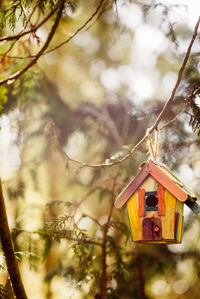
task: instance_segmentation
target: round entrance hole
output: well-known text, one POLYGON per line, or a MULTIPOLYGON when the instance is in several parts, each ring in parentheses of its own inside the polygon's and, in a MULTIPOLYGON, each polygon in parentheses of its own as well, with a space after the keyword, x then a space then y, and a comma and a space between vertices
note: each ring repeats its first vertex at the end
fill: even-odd
POLYGON ((158 200, 156 196, 154 195, 149 195, 146 199, 146 205, 149 207, 156 207, 156 206, 158 202, 158 200))

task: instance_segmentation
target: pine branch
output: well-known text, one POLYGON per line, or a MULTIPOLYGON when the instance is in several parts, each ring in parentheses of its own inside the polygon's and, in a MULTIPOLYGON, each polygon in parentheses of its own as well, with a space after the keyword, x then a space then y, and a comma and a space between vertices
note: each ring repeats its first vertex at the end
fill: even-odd
POLYGON ((44 52, 48 47, 50 42, 52 39, 59 24, 62 15, 63 7, 64 9, 65 0, 61 0, 60 3, 58 12, 54 23, 49 34, 45 43, 41 49, 37 54, 24 68, 7 78, 0 81, 0 85, 2 85, 8 82, 8 81, 12 81, 17 79, 29 69, 35 64, 36 64, 39 59, 44 52))
POLYGON ((58 8, 58 6, 55 6, 55 7, 41 22, 36 26, 31 29, 32 30, 25 31, 19 34, 5 37, 1 39, 0 38, 0 42, 7 41, 18 40, 22 37, 28 34, 36 32, 37 30, 51 18, 58 8))
POLYGON ((189 94, 187 98, 189 104, 192 111, 192 114, 190 114, 190 118, 189 125, 191 125, 194 132, 195 132, 198 130, 197 134, 200 135, 200 84, 199 84, 195 86, 189 94), (198 102, 199 100, 199 104, 198 102))
MULTIPOLYGON (((102 243, 92 240, 88 239, 84 239, 71 237, 67 235, 63 235, 59 238, 61 239, 65 239, 71 241, 77 242, 79 244, 87 244, 96 245, 102 247, 102 243)), ((51 238, 52 238, 51 234, 47 233, 48 232, 34 231, 30 231, 22 229, 17 228, 13 228, 12 230, 20 233, 35 234, 37 234, 44 237, 51 238)))
POLYGON ((0 181, 0 217, 1 221, 0 230, 0 236, 2 247, 6 260, 7 267, 8 271, 12 284, 12 285, 16 298, 21 299, 27 299, 27 297, 23 284, 20 274, 17 260, 15 256, 13 243, 12 242, 11 234, 9 229, 4 198, 1 183, 0 181))
MULTIPOLYGON (((88 26, 95 17, 97 14, 98 16, 96 20, 96 22, 103 12, 103 8, 108 0, 107 1, 103 0, 101 0, 94 13, 86 20, 84 24, 80 27, 66 40, 55 47, 45 52, 43 51, 42 55, 45 55, 56 50, 69 42, 79 33, 88 26), (102 7, 102 11, 101 9, 102 7), (98 12, 100 11, 100 13, 98 12), (99 13, 99 16, 98 14, 99 13)), ((13 56, 5 55, 6 58, 23 59, 35 58, 35 55, 30 55, 23 57, 13 56)), ((33 32, 35 32, 35 29, 34 31, 30 30, 29 32, 22 34, 24 35, 33 32)), ((36 30, 43 24, 40 24, 40 26, 38 25, 36 30)), ((3 55, 1 54, 0 54, 1 57, 3 55)), ((2 39, 2 41, 4 40, 6 39, 2 39)), ((16 38, 17 40, 17 35, 16 38)), ((0 83, 1 85, 1 80, 0 83)), ((9 40, 11 40, 10 38, 9 40)), ((1 39, 0 41, 1 43, 1 39)))

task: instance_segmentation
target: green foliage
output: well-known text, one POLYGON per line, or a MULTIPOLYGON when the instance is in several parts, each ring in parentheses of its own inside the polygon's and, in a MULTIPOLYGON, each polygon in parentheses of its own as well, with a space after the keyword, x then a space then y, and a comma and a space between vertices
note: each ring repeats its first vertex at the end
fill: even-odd
POLYGON ((35 259, 37 259, 40 257, 38 255, 32 252, 23 252, 17 251, 19 252, 15 252, 15 255, 18 260, 21 261, 23 257, 31 257, 35 259))
POLYGON ((14 31, 16 26, 16 21, 18 20, 18 16, 22 21, 23 27, 27 20, 27 16, 25 12, 25 9, 28 9, 30 5, 30 1, 25 1, 17 0, 19 1, 11 0, 9 4, 6 8, 2 8, 0 12, 0 26, 1 30, 8 25, 10 29, 10 30, 14 31))
POLYGON ((77 268, 79 269, 75 276, 78 282, 85 280, 89 274, 89 272, 90 272, 93 260, 93 251, 90 245, 88 244, 83 244, 85 243, 79 244, 77 243, 72 246, 74 252, 74 256, 77 260, 78 264, 78 267, 77 268))
POLYGON ((4 9, 0 9, 0 34, 2 34, 2 31, 5 25, 5 19, 6 11, 4 9))
MULTIPOLYGON (((49 253, 52 246, 52 239, 47 236, 46 236, 42 234, 41 235, 44 240, 44 243, 41 255, 42 257, 42 261, 45 261, 48 256, 49 253)), ((42 232, 44 231, 39 231, 42 232)))
MULTIPOLYGON (((16 28, 17 23, 20 19, 22 26, 28 25, 26 24, 30 22, 30 16, 33 10, 37 9, 37 10, 43 14, 44 14, 48 11, 54 9, 58 1, 56 0, 39 0, 35 1, 31 0, 9 0, 7 5, 5 7, 1 8, 0 9, 0 34, 2 34, 2 30, 7 28, 8 27, 13 32, 16 28)), ((79 3, 79 1, 75 0, 68 0, 70 1, 66 1, 66 9, 69 9, 73 12, 77 7, 79 3)))
POLYGON ((107 195, 109 194, 108 190, 104 189, 102 189, 101 191, 100 189, 98 200, 99 198, 99 202, 100 204, 102 200, 106 199, 107 195))
POLYGON ((73 240, 73 238, 77 238, 80 242, 83 241, 87 240, 87 235, 85 231, 79 229, 74 219, 74 216, 70 216, 64 215, 65 216, 61 216, 53 218, 45 222, 45 229, 51 237, 57 241, 60 241, 61 238, 68 238, 73 240))
POLYGON ((40 11, 44 14, 48 9, 52 10, 58 2, 57 0, 37 0, 37 4, 36 5, 40 11))
POLYGON ((26 72, 22 78, 18 81, 16 83, 14 88, 12 92, 12 95, 17 98, 17 105, 20 105, 24 103, 33 99, 39 85, 40 78, 40 74, 37 73, 31 70, 31 71, 26 72))
POLYGON ((0 270, 6 271, 6 269, 1 263, 0 266, 0 270))
POLYGON ((116 218, 116 219, 111 221, 110 226, 111 227, 112 227, 119 231, 121 235, 123 235, 125 238, 125 244, 127 244, 127 241, 130 240, 130 230, 125 221, 125 219, 122 220, 124 221, 121 221, 116 218))
POLYGON ((4 106, 6 103, 8 99, 7 93, 8 95, 8 89, 4 86, 0 86, 0 114, 1 112, 2 111, 4 106))
POLYGON ((192 111, 192 114, 190 116, 190 120, 189 124, 193 127, 192 128, 195 133, 197 130, 197 135, 200 135, 200 92, 199 90, 199 94, 194 96, 191 100, 190 102, 190 106, 192 111))
POLYGON ((9 292, 1 283, 0 286, 0 298, 2 299, 6 299, 7 298, 8 299, 8 296, 9 292))
POLYGON ((37 0, 36 4, 35 1, 31 0, 9 0, 9 2, 7 6, 0 9, 0 35, 2 32, 2 30, 8 26, 11 31, 14 31, 17 23, 19 19, 24 27, 29 21, 29 17, 32 12, 34 5, 37 9, 44 14, 48 9, 52 10, 54 7, 57 1, 51 0, 37 0))
POLYGON ((41 82, 41 75, 31 70, 27 72, 20 78, 20 79, 13 83, 5 86, 0 86, 1 97, 0 106, 0 114, 7 114, 7 113, 15 108, 32 101, 34 98, 38 93, 38 89, 41 82))
POLYGON ((71 10, 73 12, 76 10, 79 5, 79 2, 81 1, 77 0, 68 0, 70 1, 66 1, 66 8, 67 10, 71 10))
POLYGON ((24 191, 25 187, 24 182, 19 180, 16 184, 9 187, 8 186, 7 193, 10 200, 15 200, 21 197, 22 199, 24 196, 24 191))

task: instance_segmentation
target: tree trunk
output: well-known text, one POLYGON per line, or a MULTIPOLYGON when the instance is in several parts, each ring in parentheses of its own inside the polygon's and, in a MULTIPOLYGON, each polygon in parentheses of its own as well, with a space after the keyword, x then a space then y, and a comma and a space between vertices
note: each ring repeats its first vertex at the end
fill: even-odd
POLYGON ((148 297, 146 296, 144 288, 145 288, 145 285, 143 273, 143 267, 142 260, 140 256, 138 256, 138 276, 139 282, 140 294, 140 298, 143 299, 147 299, 148 297))
POLYGON ((17 299, 27 299, 27 297, 21 278, 18 265, 14 252, 14 247, 12 241, 11 234, 9 229, 6 211, 3 193, 2 189, 1 180, 0 183, 0 222, 1 220, 0 227, 0 236, 2 247, 6 260, 7 268, 15 295, 17 299))

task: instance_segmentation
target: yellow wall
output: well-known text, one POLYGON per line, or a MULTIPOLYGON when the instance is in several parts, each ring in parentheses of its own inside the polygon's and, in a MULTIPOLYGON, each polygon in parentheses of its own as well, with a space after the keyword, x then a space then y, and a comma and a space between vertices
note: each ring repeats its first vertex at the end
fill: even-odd
POLYGON ((156 185, 157 187, 156 182, 153 177, 149 176, 148 176, 146 180, 144 181, 140 187, 140 189, 145 189, 145 191, 156 191, 156 185))
MULTIPOLYGON (((165 190, 165 216, 161 216, 162 226, 162 238, 168 240, 175 240, 175 217, 177 211, 180 214, 179 217, 183 215, 183 203, 179 202, 171 193, 165 190)), ((132 233, 133 240, 135 241, 142 240, 142 222, 145 217, 139 217, 138 210, 138 195, 136 191, 128 201, 127 205, 129 216, 132 233)), ((145 191, 156 191, 156 182, 150 175, 140 187, 141 189, 145 189, 145 191)), ((177 239, 179 243, 181 239, 181 226, 182 222, 180 220, 177 239)), ((146 215, 148 217, 157 217, 157 211, 153 212, 147 212, 146 215)))
POLYGON ((162 235, 164 239, 174 239, 175 237, 175 222, 176 204, 176 198, 170 193, 166 190, 165 191, 165 216, 162 217, 162 235))
MULTIPOLYGON (((145 217, 139 217, 138 210, 138 195, 136 191, 129 200, 128 199, 127 205, 129 216, 131 226, 133 241, 142 240, 142 222, 144 218, 145 217)), ((140 187, 141 188, 146 190, 144 191, 149 191, 156 190, 156 184, 155 180, 151 177, 149 176, 145 181, 140 187)), ((148 212, 150 217, 152 217, 155 212, 148 212)))
POLYGON ((135 241, 143 239, 142 238, 142 231, 141 220, 138 213, 138 204, 137 193, 138 192, 134 193, 130 199, 128 200, 127 205, 129 216, 131 227, 133 240, 135 241))
POLYGON ((176 212, 177 212, 182 215, 183 215, 183 210, 184 204, 178 200, 176 200, 176 212))
POLYGON ((177 242, 180 243, 181 243, 182 239, 183 224, 183 220, 184 218, 180 213, 178 216, 177 232, 177 242))

